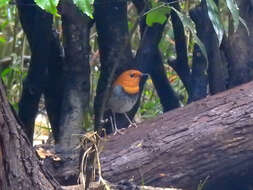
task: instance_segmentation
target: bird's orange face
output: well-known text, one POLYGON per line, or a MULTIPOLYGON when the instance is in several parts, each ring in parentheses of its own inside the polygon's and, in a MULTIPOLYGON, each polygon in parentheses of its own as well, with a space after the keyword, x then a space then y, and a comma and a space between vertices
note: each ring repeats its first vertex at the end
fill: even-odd
POLYGON ((130 94, 135 94, 139 92, 139 86, 140 80, 142 76, 142 73, 140 71, 136 70, 128 70, 124 72, 116 79, 116 80, 113 85, 121 85, 123 87, 124 91, 130 94))

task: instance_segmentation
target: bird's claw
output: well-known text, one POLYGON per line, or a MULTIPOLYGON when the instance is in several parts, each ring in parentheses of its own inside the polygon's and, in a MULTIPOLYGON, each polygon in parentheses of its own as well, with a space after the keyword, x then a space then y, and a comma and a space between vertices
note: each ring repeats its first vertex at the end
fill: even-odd
POLYGON ((125 133, 124 134, 124 129, 116 129, 113 135, 119 134, 120 135, 124 135, 125 133))
POLYGON ((102 124, 104 124, 108 122, 108 119, 103 119, 99 122, 102 124))
POLYGON ((127 127, 130 128, 132 127, 137 128, 138 127, 137 124, 132 122, 133 123, 129 123, 131 124, 127 127))

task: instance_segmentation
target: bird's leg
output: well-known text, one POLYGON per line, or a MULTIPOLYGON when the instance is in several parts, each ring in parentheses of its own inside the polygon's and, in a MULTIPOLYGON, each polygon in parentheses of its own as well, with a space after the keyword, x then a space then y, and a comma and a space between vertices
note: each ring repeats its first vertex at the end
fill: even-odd
POLYGON ((116 121, 116 117, 114 112, 112 112, 112 116, 109 117, 110 119, 112 129, 112 133, 113 131, 115 135, 116 133, 116 128, 117 130, 116 121))
POLYGON ((136 123, 131 121, 131 120, 127 114, 128 113, 124 113, 125 117, 126 117, 130 124, 129 127, 130 127, 134 126, 135 128, 138 127, 136 123))
POLYGON ((109 118, 111 123, 112 131, 116 130, 114 128, 114 124, 113 117, 111 115, 109 118))
POLYGON ((113 118, 114 124, 113 123, 114 127, 114 135, 118 134, 116 133, 123 135, 124 133, 120 130, 117 128, 116 117, 116 116, 115 112, 111 113, 113 114, 113 118))

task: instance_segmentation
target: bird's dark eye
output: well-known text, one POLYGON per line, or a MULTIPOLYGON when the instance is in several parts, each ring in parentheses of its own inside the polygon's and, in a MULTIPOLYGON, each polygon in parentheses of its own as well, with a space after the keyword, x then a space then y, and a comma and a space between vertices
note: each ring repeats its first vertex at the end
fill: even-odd
POLYGON ((135 75, 134 74, 130 74, 130 76, 132 79, 135 75))

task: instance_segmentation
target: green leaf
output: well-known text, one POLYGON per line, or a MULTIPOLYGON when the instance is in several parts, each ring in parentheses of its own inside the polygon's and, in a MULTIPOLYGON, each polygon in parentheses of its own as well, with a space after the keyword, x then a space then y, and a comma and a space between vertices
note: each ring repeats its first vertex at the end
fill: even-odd
POLYGON ((13 108, 15 109, 16 113, 18 113, 19 109, 19 105, 16 101, 16 103, 12 103, 13 108))
POLYGON ((218 38, 219 45, 220 45, 223 38, 224 33, 223 24, 222 24, 218 9, 214 1, 212 0, 206 0, 207 3, 208 15, 211 21, 214 28, 216 34, 218 38))
POLYGON ((200 48, 201 51, 205 58, 208 64, 208 59, 206 49, 204 45, 201 41, 196 34, 195 25, 193 21, 186 15, 183 14, 176 9, 172 7, 170 8, 175 11, 179 17, 184 27, 185 28, 189 29, 192 34, 193 38, 195 42, 200 48))
POLYGON ((236 32, 239 26, 240 21, 241 22, 247 31, 248 35, 250 35, 250 33, 246 23, 244 19, 239 16, 239 9, 237 4, 235 0, 226 0, 227 6, 230 11, 231 14, 233 19, 234 28, 234 32, 236 32))
POLYGON ((239 20, 243 25, 247 31, 248 37, 250 34, 250 32, 244 19, 240 17, 239 16, 239 20))
POLYGON ((0 30, 2 31, 9 25, 9 21, 7 19, 1 23, 0 24, 0 30))
POLYGON ((88 16, 93 19, 93 8, 94 0, 73 0, 74 4, 85 14, 88 16))
POLYGON ((5 68, 1 73, 1 77, 3 78, 7 76, 12 70, 9 66, 8 68, 5 68))
POLYGON ((158 4, 147 13, 146 20, 147 25, 151 27, 154 23, 164 24, 165 23, 167 19, 167 15, 170 13, 170 9, 163 4, 158 4))
POLYGON ((226 0, 227 6, 230 11, 231 14, 233 19, 234 28, 234 32, 237 31, 239 24, 239 16, 240 18, 239 13, 239 9, 235 0, 226 0))
POLYGON ((59 2, 59 0, 35 0, 35 2, 39 7, 48 12, 56 16, 60 16, 57 12, 57 6, 59 2))
POLYGON ((8 4, 9 2, 9 0, 0 0, 0 8, 8 4))
POLYGON ((2 36, 0 36, 0 43, 5 43, 6 41, 6 39, 2 36))

